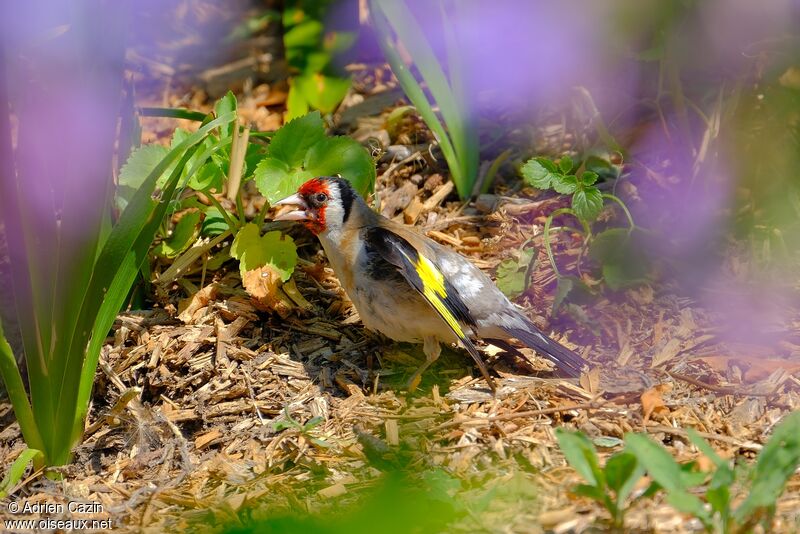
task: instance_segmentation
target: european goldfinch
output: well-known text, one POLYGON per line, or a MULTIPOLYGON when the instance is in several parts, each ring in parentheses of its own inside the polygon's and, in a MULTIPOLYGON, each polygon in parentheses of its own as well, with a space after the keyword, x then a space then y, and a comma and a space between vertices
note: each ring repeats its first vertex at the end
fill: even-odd
POLYGON ((422 343, 426 359, 409 380, 408 389, 415 390, 423 373, 441 355, 440 343, 462 343, 494 392, 494 383, 472 339, 481 338, 493 344, 516 352, 508 341, 514 338, 548 358, 569 376, 579 377, 585 362, 581 357, 545 335, 510 302, 489 277, 464 257, 405 226, 392 221, 372 211, 346 180, 334 177, 322 177, 308 180, 296 193, 278 202, 274 206, 292 205, 297 209, 278 215, 275 220, 300 221, 318 237, 332 267, 366 327, 397 341, 422 343))

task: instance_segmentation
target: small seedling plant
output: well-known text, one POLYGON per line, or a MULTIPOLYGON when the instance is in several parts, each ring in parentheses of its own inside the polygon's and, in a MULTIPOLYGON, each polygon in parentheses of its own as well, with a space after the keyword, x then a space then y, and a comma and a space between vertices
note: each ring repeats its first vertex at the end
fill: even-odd
POLYGON ((614 528, 623 529, 625 511, 634 500, 653 497, 658 492, 665 492, 666 502, 681 512, 689 514, 696 518, 707 532, 738 534, 752 531, 759 524, 765 533, 771 531, 777 500, 782 495, 789 480, 800 466, 800 411, 785 416, 759 454, 754 467, 744 464, 734 465, 731 460, 720 457, 707 441, 691 428, 687 432, 690 441, 714 466, 708 471, 700 471, 696 461, 679 464, 663 446, 642 434, 627 434, 624 439, 625 449, 612 455, 601 468, 595 445, 583 434, 562 429, 556 431, 558 442, 569 464, 579 473, 586 483, 573 488, 574 493, 598 501, 610 514, 614 528), (642 493, 631 498, 632 490, 646 473, 652 482, 642 493))
MULTIPOLYGON (((363 196, 371 192, 375 181, 375 168, 371 156, 359 143, 348 137, 327 137, 321 113, 316 111, 292 120, 275 132, 252 132, 240 126, 236 120, 206 136, 198 153, 181 170, 183 188, 171 197, 172 212, 181 216, 172 229, 162 228, 162 240, 152 251, 156 257, 169 258, 173 262, 156 280, 163 288, 184 275, 199 258, 205 258, 204 269, 216 268, 233 257, 238 260, 244 288, 252 295, 264 300, 264 305, 279 311, 298 305, 308 306, 289 280, 298 262, 294 240, 277 229, 272 229, 262 235, 266 212, 273 203, 295 192, 302 183, 315 176, 339 175, 348 180, 363 196), (266 201, 256 215, 248 218, 245 212, 243 195, 246 184, 251 181, 266 201), (232 243, 219 250, 215 247, 232 237, 232 243)), ((126 192, 136 190, 140 181, 169 149, 156 145, 146 145, 133 152, 121 172, 118 204, 126 204, 126 192)), ((229 93, 215 104, 213 116, 201 117, 203 121, 220 114, 237 114, 237 103, 234 95, 229 93)), ((172 145, 190 135, 188 131, 179 128, 173 133, 172 145)), ((162 114, 175 114, 177 110, 164 110, 162 114)), ((191 111, 185 116, 201 118, 191 111)))
POLYGON ((556 311, 571 291, 579 287, 586 292, 592 292, 582 278, 582 261, 586 254, 601 266, 602 279, 610 289, 617 290, 646 280, 647 267, 643 257, 632 246, 633 233, 639 229, 635 224, 629 209, 621 199, 614 194, 602 192, 596 183, 601 174, 616 177, 616 166, 592 154, 579 165, 568 156, 563 156, 556 162, 544 157, 536 157, 527 161, 520 170, 526 184, 541 190, 553 190, 561 194, 570 196, 570 207, 559 208, 548 215, 544 227, 544 246, 551 265, 558 279, 558 286, 553 307, 556 311), (583 236, 583 244, 577 261, 578 275, 566 275, 561 272, 555 260, 551 238, 553 232, 567 232, 583 236), (612 227, 595 232, 596 222, 607 200, 619 205, 627 220, 627 228, 612 227), (570 215, 580 224, 579 228, 570 225, 552 226, 557 217, 570 215))

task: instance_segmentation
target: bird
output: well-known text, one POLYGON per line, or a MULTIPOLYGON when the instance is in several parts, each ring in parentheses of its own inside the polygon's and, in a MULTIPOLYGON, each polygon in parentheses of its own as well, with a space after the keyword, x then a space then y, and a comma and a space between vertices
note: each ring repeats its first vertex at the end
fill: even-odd
POLYGON ((496 393, 496 386, 475 343, 479 339, 519 355, 512 343, 513 338, 549 359, 568 377, 579 377, 587 362, 583 358, 543 333, 505 296, 488 276, 465 257, 407 226, 390 220, 372 210, 347 180, 340 177, 323 176, 312 178, 302 184, 294 194, 275 202, 273 206, 294 206, 292 210, 277 214, 275 221, 299 221, 318 238, 330 264, 366 328, 399 342, 422 343, 425 359, 405 384, 410 391, 416 390, 423 374, 440 356, 442 343, 451 344, 460 343, 472 358, 492 391, 496 393))

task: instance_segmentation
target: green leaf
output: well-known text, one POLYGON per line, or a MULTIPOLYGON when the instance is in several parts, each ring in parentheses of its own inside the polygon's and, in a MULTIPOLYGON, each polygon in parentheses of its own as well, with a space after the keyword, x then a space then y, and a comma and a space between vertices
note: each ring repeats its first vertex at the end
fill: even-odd
POLYGON ((575 175, 560 175, 554 174, 552 180, 552 188, 560 194, 573 194, 578 188, 578 181, 575 175))
POLYGON ((217 207, 212 206, 205 209, 205 217, 202 223, 201 232, 202 236, 215 236, 220 234, 229 229, 229 227, 224 217, 218 209, 217 207))
POLYGON ((696 430, 692 428, 687 428, 686 430, 690 441, 697 447, 699 451, 712 461, 717 468, 728 466, 728 462, 719 456, 716 452, 706 440, 702 438, 696 430))
MULTIPOLYGON (((116 202, 119 209, 124 210, 133 196, 148 176, 164 158, 169 151, 165 146, 151 144, 142 146, 132 152, 125 164, 121 167, 118 179, 119 185, 116 202)), ((167 175, 166 172, 157 178, 156 187, 162 187, 167 175)))
POLYGON ((587 222, 590 222, 596 219, 603 207, 603 198, 601 192, 595 186, 588 186, 575 192, 572 201, 572 208, 580 218, 587 222))
POLYGON ((599 465, 599 461, 594 447, 587 437, 581 433, 569 431, 562 428, 557 428, 555 432, 559 445, 569 464, 591 485, 597 487, 601 487, 605 486, 605 480, 604 475, 599 465))
POLYGON ((351 83, 349 78, 342 78, 324 75, 318 72, 301 75, 294 78, 292 87, 296 87, 310 105, 325 114, 332 113, 342 101, 350 87, 351 83))
POLYGON ((625 437, 626 449, 635 455, 639 462, 644 466, 651 477, 669 492, 684 491, 686 488, 681 477, 681 468, 664 447, 657 444, 648 437, 640 434, 627 434, 625 437))
POLYGON ((621 452, 610 457, 604 468, 607 484, 617 494, 617 505, 620 506, 627 498, 637 482, 644 474, 645 469, 637 460, 633 454, 626 452, 621 452))
POLYGON ((248 271, 267 265, 273 268, 280 274, 282 281, 287 281, 290 277, 297 262, 296 248, 291 237, 283 235, 280 231, 273 231, 261 236, 258 226, 252 223, 248 223, 239 231, 234 239, 231 249, 231 255, 240 261, 240 270, 243 274, 248 271))
POLYGON ((624 443, 622 439, 616 437, 610 436, 599 436, 591 439, 592 442, 595 446, 603 448, 612 448, 620 446, 624 443))
POLYGON ((14 461, 0 484, 0 499, 6 498, 14 488, 21 480, 25 472, 28 465, 38 459, 40 462, 43 458, 43 454, 40 450, 29 448, 25 448, 14 461))
POLYGON ((562 174, 568 174, 572 169, 573 165, 573 161, 570 156, 564 155, 559 161, 558 166, 562 174))
POLYGON ((174 258, 189 248, 196 240, 200 233, 200 224, 203 217, 203 213, 199 211, 192 211, 183 215, 175 226, 171 235, 156 246, 153 251, 157 255, 169 258, 174 258))
POLYGON ((302 163, 309 149, 317 143, 325 138, 325 131, 321 115, 317 110, 304 116, 292 120, 275 132, 268 148, 268 155, 272 158, 282 161, 290 168, 298 168, 302 163))
POLYGON ((521 170, 525 183, 540 190, 547 190, 551 188, 554 180, 558 174, 547 168, 540 158, 533 158, 524 164, 521 170))
POLYGON ((296 192, 300 185, 315 176, 307 171, 299 169, 290 169, 283 161, 270 157, 266 157, 259 163, 254 172, 254 179, 258 190, 267 200, 271 204, 272 204, 296 192))
POLYGON ((603 488, 596 486, 585 484, 580 484, 576 486, 570 490, 576 495, 590 498, 600 502, 604 502, 606 495, 603 488))
POLYGON ((376 177, 376 172, 374 162, 366 149, 353 139, 346 137, 328 137, 311 147, 305 158, 304 166, 305 170, 315 176, 324 176, 339 175, 350 182, 356 190, 364 197, 373 190, 376 177))
MULTIPOLYGON (((232 91, 229 90, 225 95, 216 102, 214 106, 215 116, 218 117, 225 115, 227 113, 236 112, 237 108, 237 101, 235 96, 232 91)), ((221 126, 220 129, 220 137, 223 138, 231 137, 234 128, 236 123, 234 121, 221 126)))
POLYGON ((519 259, 509 258, 501 262, 497 268, 496 277, 496 286, 508 297, 513 299, 524 293, 529 286, 530 281, 529 276, 536 251, 534 247, 527 247, 523 246, 519 254, 519 259))
POLYGON ((307 431, 311 430, 323 422, 324 422, 324 418, 321 416, 314 416, 306 422, 303 426, 303 431, 307 431))
POLYGON ((595 235, 592 239, 589 249, 589 256, 602 265, 603 278, 608 286, 613 290, 618 290, 622 288, 641 283, 646 281, 650 266, 647 258, 642 251, 636 248, 631 238, 631 234, 627 229, 617 228, 612 228, 595 235))
POLYGON ((556 292, 553 303, 553 313, 555 313, 561 306, 574 287, 574 282, 571 278, 565 277, 558 278, 556 292))
POLYGON ((287 110, 286 120, 290 121, 298 117, 306 115, 310 109, 308 101, 296 85, 297 84, 291 82, 286 102, 287 110))
POLYGON ((594 172, 589 171, 585 171, 581 173, 580 182, 585 186, 591 186, 596 182, 598 178, 598 174, 594 172))
POLYGON ((212 190, 221 191, 224 174, 219 165, 213 161, 209 161, 202 166, 199 171, 192 176, 187 183, 187 186, 196 191, 207 191, 212 190))
POLYGON ((734 516, 737 522, 742 523, 760 509, 770 509, 781 495, 787 481, 794 473, 800 463, 800 411, 795 411, 785 417, 775 429, 771 437, 759 454, 755 469, 752 474, 753 482, 748 496, 742 504, 734 511, 734 516))

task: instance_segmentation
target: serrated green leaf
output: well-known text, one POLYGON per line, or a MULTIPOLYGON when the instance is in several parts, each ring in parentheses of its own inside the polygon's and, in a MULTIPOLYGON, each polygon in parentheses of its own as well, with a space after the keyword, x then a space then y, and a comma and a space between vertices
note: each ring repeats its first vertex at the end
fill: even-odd
POLYGON ((375 165, 371 157, 364 147, 354 140, 348 137, 329 137, 320 141, 311 147, 306 155, 304 162, 304 169, 313 176, 326 176, 339 175, 350 182, 357 191, 364 197, 373 190, 376 177, 375 165))
POLYGON ((231 255, 240 261, 240 270, 242 274, 249 271, 268 265, 273 268, 280 274, 282 281, 288 281, 297 263, 297 254, 293 239, 289 236, 284 235, 278 231, 273 231, 261 236, 258 226, 252 223, 247 223, 235 236, 231 249, 231 255))
POLYGON ((599 465, 599 461, 594 447, 587 437, 581 433, 569 431, 562 428, 557 428, 555 432, 561 450, 570 465, 592 486, 601 487, 605 487, 605 480, 604 475, 599 465))
POLYGON ((202 166, 187 182, 187 186, 196 191, 208 191, 212 189, 217 191, 221 191, 224 174, 219 165, 213 161, 209 161, 202 166))
POLYGON ((560 194, 572 194, 578 189, 578 181, 575 175, 560 175, 554 174, 552 180, 552 188, 560 194))
POLYGON ((274 133, 268 148, 268 156, 281 161, 291 169, 300 167, 309 149, 317 143, 325 138, 325 130, 321 115, 317 110, 304 116, 293 119, 274 133))
POLYGON ((308 101, 296 85, 295 83, 291 83, 288 94, 286 103, 287 109, 286 119, 290 121, 296 118, 306 115, 310 109, 308 101))
MULTIPOLYGON (((124 210, 130 200, 148 176, 165 157, 170 150, 163 146, 150 144, 142 146, 132 152, 125 164, 121 168, 118 180, 119 186, 117 194, 117 205, 120 210, 124 210)), ((169 173, 165 171, 157 180, 156 187, 162 187, 169 173)))
POLYGON ((519 259, 510 258, 502 261, 497 267, 496 276, 496 285, 506 296, 512 299, 517 297, 525 292, 529 286, 530 281, 527 276, 530 271, 530 266, 535 254, 535 248, 530 247, 521 249, 519 259))
POLYGON ((588 186, 592 185, 596 182, 598 178, 598 174, 594 172, 589 171, 585 171, 581 173, 580 180, 584 186, 588 186))
POLYGON ((291 169, 282 161, 275 158, 267 157, 259 163, 254 172, 254 179, 258 190, 267 200, 271 204, 272 204, 296 192, 300 185, 309 179, 315 177, 311 173, 301 169, 291 169))
POLYGON ((573 161, 571 157, 566 155, 561 157, 559 161, 558 166, 562 174, 568 174, 572 169, 573 165, 573 161))
MULTIPOLYGON (((216 102, 214 106, 215 116, 218 117, 230 112, 235 112, 237 109, 237 101, 235 96, 232 91, 229 90, 225 95, 216 102)), ((228 123, 220 127, 220 138, 226 138, 231 136, 235 125, 235 120, 234 122, 228 123)))
POLYGON ((314 108, 319 110, 323 113, 332 113, 342 101, 350 87, 351 83, 349 78, 342 78, 324 75, 318 72, 314 72, 309 74, 305 74, 295 77, 293 81, 293 87, 295 87, 300 91, 307 102, 314 108))
POLYGON ((521 172, 525 183, 540 190, 547 190, 551 188, 554 178, 558 176, 557 174, 546 167, 538 158, 534 158, 527 161, 522 167, 521 172))
POLYGON ((575 192, 572 199, 572 208, 581 219, 588 222, 594 221, 602 210, 603 204, 603 198, 601 192, 595 186, 587 186, 575 192))
POLYGON ((171 235, 156 246, 153 251, 156 255, 169 258, 174 258, 189 248, 196 240, 200 233, 201 228, 200 224, 203 217, 203 213, 199 211, 194 211, 184 214, 175 226, 171 235))

